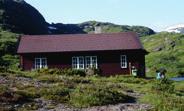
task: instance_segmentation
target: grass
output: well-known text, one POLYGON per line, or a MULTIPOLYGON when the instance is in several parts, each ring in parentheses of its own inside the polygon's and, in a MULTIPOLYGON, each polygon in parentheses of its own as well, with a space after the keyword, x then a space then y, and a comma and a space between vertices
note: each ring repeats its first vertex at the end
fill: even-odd
POLYGON ((166 94, 161 93, 159 94, 153 93, 151 94, 147 94, 140 99, 141 102, 145 103, 149 103, 153 105, 154 107, 155 108, 151 110, 155 111, 183 111, 184 109, 184 98, 182 97, 174 96, 176 95, 166 94))
POLYGON ((114 80, 120 77, 112 77, 108 79, 107 77, 93 76, 86 76, 86 77, 82 75, 80 77, 80 72, 78 73, 75 71, 67 70, 61 71, 59 74, 58 69, 56 72, 51 69, 50 70, 46 69, 47 70, 29 72, 15 71, 11 71, 6 76, 3 72, 2 75, 8 77, 8 78, 23 77, 28 77, 39 81, 43 83, 47 83, 48 85, 37 88, 31 83, 28 85, 22 85, 17 81, 15 81, 14 86, 15 86, 17 91, 14 93, 21 95, 30 99, 38 98, 42 97, 49 100, 53 100, 60 103, 65 103, 72 106, 81 108, 82 107, 87 107, 99 105, 113 104, 121 102, 125 102, 128 101, 134 98, 124 94, 123 89, 127 88, 120 82, 118 82, 122 80, 116 80, 118 81, 114 80), (69 74, 65 74, 69 71, 69 74), (115 83, 111 82, 114 81, 115 83))
MULTIPOLYGON (((67 74, 60 73, 56 72, 52 69, 49 71, 43 72, 35 71, 31 72, 11 71, 12 73, 9 72, 9 74, 2 73, 2 75, 12 79, 16 77, 28 77, 34 80, 38 80, 42 83, 46 83, 48 85, 37 87, 32 83, 25 85, 19 84, 21 83, 15 80, 14 86, 17 90, 13 94, 19 95, 31 101, 35 98, 39 98, 41 97, 46 99, 55 101, 57 103, 62 103, 66 104, 70 106, 81 108, 86 107, 96 106, 110 104, 114 104, 126 102, 134 101, 134 97, 128 96, 127 91, 137 92, 144 95, 137 99, 142 103, 151 104, 154 106, 153 111, 167 111, 171 110, 182 111, 183 109, 183 104, 184 98, 183 91, 184 87, 183 82, 171 82, 167 80, 160 81, 153 79, 149 79, 137 78, 129 76, 120 76, 102 77, 97 75, 91 76, 81 76, 78 74, 72 76, 67 74)), ((10 87, 4 86, 0 86, 0 93, 2 93, 1 91, 10 91, 10 87)), ((38 106, 32 105, 36 108, 38 106)), ((25 103, 28 104, 30 103, 25 103)))
POLYGON ((101 85, 101 86, 96 84, 92 85, 80 84, 70 95, 71 98, 70 101, 71 104, 76 107, 87 107, 94 106, 98 105, 98 106, 102 105, 111 104, 122 103, 127 102, 135 98, 126 95, 121 92, 118 92, 118 91, 108 87, 108 86, 101 85))
POLYGON ((146 50, 150 52, 146 57, 146 63, 148 71, 148 75, 150 76, 154 76, 155 74, 156 69, 163 67, 166 68, 167 72, 167 77, 172 77, 184 75, 184 68, 183 70, 184 64, 184 35, 180 34, 163 32, 154 35, 142 37, 141 40, 146 50))
POLYGON ((69 95, 72 90, 71 88, 70 90, 70 88, 59 85, 54 86, 49 88, 42 88, 39 93, 41 93, 39 94, 43 96, 41 97, 45 97, 44 98, 49 100, 53 100, 57 102, 63 103, 67 103, 68 102, 70 98, 69 95))

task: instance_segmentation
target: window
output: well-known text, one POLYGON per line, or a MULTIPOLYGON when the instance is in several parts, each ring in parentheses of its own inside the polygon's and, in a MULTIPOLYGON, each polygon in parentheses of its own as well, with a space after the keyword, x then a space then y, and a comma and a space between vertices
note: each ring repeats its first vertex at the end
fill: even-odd
POLYGON ((80 56, 78 57, 72 57, 72 68, 77 69, 84 69, 84 57, 80 56))
POLYGON ((72 57, 72 68, 77 69, 81 69, 93 67, 97 68, 97 57, 95 56, 87 56, 86 55, 85 60, 84 62, 84 57, 82 56, 78 56, 76 57, 72 57))
POLYGON ((35 69, 39 69, 47 67, 47 58, 35 58, 35 69))
POLYGON ((85 59, 85 64, 86 62, 85 67, 88 68, 93 68, 91 67, 97 68, 97 56, 86 56, 85 59))
POLYGON ((127 68, 127 59, 126 55, 121 55, 120 58, 120 62, 121 60, 120 65, 121 63, 121 68, 127 68))

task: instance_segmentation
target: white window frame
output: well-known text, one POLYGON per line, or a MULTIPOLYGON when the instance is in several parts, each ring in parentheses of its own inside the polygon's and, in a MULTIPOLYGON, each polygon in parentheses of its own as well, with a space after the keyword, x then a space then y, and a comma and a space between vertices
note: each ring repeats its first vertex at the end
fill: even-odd
POLYGON ((87 69, 91 67, 91 60, 90 56, 86 56, 85 59, 85 68, 87 69), (88 59, 88 60, 87 61, 87 59, 88 59))
POLYGON ((87 68, 85 69, 92 68, 93 67, 97 69, 98 67, 98 65, 97 56, 84 56, 86 57, 80 56, 76 56, 72 57, 72 68, 75 69, 83 69, 87 68), (82 62, 80 60, 81 58, 82 62))
POLYGON ((35 66, 35 69, 47 68, 47 58, 43 57, 39 57, 41 58, 35 58, 35 64, 34 62, 35 66), (43 60, 45 59, 45 64, 43 64, 43 60))
POLYGON ((121 68, 127 68, 127 56, 125 55, 120 55, 120 64, 121 68))
POLYGON ((94 68, 93 67, 97 69, 98 67, 98 61, 97 56, 86 56, 85 59, 85 67, 86 69, 90 68, 94 68), (93 58, 95 58, 95 62, 96 61, 94 65, 93 62, 93 58), (87 58, 88 60, 89 58, 90 62, 88 65, 87 61, 88 62, 87 58), (88 66, 89 66, 89 67, 88 68, 88 66))
POLYGON ((72 58, 72 68, 75 69, 84 69, 84 57, 82 56, 75 56, 73 57, 72 58), (77 63, 74 63, 74 58, 76 61, 75 62, 77 63), (82 60, 82 63, 79 62, 81 62, 80 59, 82 60))
POLYGON ((72 67, 73 69, 77 69, 78 68, 77 61, 78 61, 77 57, 72 57, 72 67))
POLYGON ((83 56, 79 56, 78 59, 78 69, 84 69, 84 57, 83 56), (82 63, 79 62, 81 62, 80 59, 82 60, 82 63), (81 66, 82 66, 82 67, 81 68, 81 66))

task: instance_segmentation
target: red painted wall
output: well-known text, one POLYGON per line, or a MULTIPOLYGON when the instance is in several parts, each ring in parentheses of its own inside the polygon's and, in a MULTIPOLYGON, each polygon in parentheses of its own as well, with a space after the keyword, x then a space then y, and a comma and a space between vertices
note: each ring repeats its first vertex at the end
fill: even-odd
POLYGON ((49 68, 71 68, 72 62, 72 57, 75 56, 97 56, 98 66, 102 72, 101 71, 102 75, 106 75, 125 74, 130 74, 130 70, 129 66, 131 63, 131 67, 133 64, 138 70, 139 75, 144 76, 145 74, 145 53, 141 50, 129 50, 125 51, 108 51, 90 52, 77 52, 59 53, 51 53, 33 54, 21 54, 22 60, 22 65, 21 65, 24 70, 29 70, 34 69, 34 61, 35 57, 46 57, 47 59, 47 63, 49 68), (127 55, 128 67, 124 69, 121 68, 120 63, 120 55, 127 55))

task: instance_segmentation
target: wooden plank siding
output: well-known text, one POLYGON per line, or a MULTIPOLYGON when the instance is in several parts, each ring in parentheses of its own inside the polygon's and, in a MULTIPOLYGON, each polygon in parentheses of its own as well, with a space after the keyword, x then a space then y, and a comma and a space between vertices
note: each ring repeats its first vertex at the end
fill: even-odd
POLYGON ((142 50, 120 50, 116 51, 112 50, 114 51, 94 51, 86 52, 88 51, 80 52, 75 52, 49 53, 30 53, 20 54, 21 58, 22 58, 21 63, 23 70, 30 70, 34 69, 34 62, 36 57, 45 57, 47 58, 47 62, 48 68, 57 68, 61 69, 68 68, 72 68, 72 57, 75 56, 97 56, 98 67, 101 71, 101 74, 107 76, 111 75, 124 74, 130 74, 130 70, 129 65, 135 66, 138 70, 139 77, 140 76, 145 76, 145 52, 142 50), (126 55, 127 57, 127 63, 128 67, 126 68, 121 68, 120 63, 120 55, 126 55))

